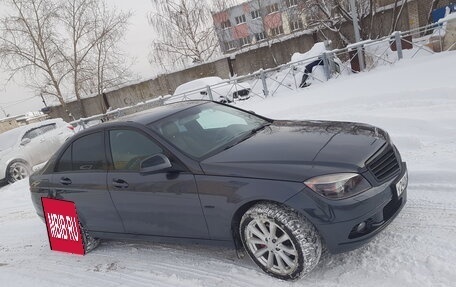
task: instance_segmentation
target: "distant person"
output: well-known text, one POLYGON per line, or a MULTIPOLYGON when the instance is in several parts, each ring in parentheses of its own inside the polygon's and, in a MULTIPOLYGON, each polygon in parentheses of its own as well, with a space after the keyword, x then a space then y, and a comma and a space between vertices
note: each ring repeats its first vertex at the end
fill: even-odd
POLYGON ((310 73, 312 73, 313 68, 320 65, 323 66, 324 64, 323 60, 319 57, 318 59, 306 65, 305 68, 301 83, 299 86, 300 88, 304 88, 310 86, 310 85, 311 84, 306 82, 308 78, 310 73))

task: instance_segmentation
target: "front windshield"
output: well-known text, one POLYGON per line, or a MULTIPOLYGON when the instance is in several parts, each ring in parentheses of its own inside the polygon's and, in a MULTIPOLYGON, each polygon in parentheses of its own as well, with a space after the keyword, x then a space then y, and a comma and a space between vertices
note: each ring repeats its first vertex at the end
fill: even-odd
POLYGON ((11 130, 0 134, 0 151, 6 150, 7 149, 13 146, 17 141, 20 134, 20 131, 18 130, 11 130))
POLYGON ((214 152, 227 148, 251 135, 256 131, 269 124, 269 122, 257 116, 229 107, 212 103, 199 105, 175 114, 157 122, 148 125, 160 134, 169 142, 186 154, 194 158, 200 159, 214 152))

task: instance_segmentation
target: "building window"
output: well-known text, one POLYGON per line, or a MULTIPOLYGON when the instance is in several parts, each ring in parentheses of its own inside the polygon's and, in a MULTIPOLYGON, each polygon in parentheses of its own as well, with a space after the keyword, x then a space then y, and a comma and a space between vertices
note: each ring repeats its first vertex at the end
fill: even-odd
POLYGON ((267 13, 268 14, 269 14, 279 11, 278 3, 277 3, 270 5, 266 7, 267 13))
POLYGON ((236 47, 236 42, 234 41, 227 41, 225 45, 227 49, 227 51, 230 50, 236 49, 237 45, 236 47))
POLYGON ((236 24, 246 23, 244 22, 246 22, 246 18, 244 14, 243 15, 235 17, 236 24))
POLYGON ((291 31, 293 31, 303 29, 303 24, 302 20, 298 20, 296 21, 291 21, 290 23, 290 27, 291 31))
POLYGON ((230 20, 225 20, 227 21, 221 22, 221 28, 224 29, 231 27, 231 23, 230 20))
POLYGON ((256 11, 252 11, 251 14, 252 19, 256 19, 261 17, 260 12, 259 10, 254 10, 256 11))
POLYGON ((275 28, 272 28, 271 31, 271 36, 273 36, 273 37, 284 33, 283 27, 282 25, 275 28))
POLYGON ((298 2, 298 0, 286 0, 285 3, 286 1, 286 6, 289 8, 295 6, 297 6, 298 2))
POLYGON ((261 32, 259 33, 255 33, 255 38, 257 42, 264 40, 266 38, 266 34, 265 32, 261 32))
POLYGON ((241 47, 247 45, 248 45, 252 42, 251 41, 250 37, 247 37, 239 39, 240 41, 240 43, 241 47))

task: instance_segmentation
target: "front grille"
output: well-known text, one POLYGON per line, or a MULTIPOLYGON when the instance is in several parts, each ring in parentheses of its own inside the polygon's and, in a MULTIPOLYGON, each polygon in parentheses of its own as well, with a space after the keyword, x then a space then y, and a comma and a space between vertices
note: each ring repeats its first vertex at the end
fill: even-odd
POLYGON ((390 145, 387 149, 375 158, 369 163, 367 165, 368 168, 372 173, 376 179, 380 182, 386 179, 395 174, 400 170, 400 166, 393 149, 390 145))

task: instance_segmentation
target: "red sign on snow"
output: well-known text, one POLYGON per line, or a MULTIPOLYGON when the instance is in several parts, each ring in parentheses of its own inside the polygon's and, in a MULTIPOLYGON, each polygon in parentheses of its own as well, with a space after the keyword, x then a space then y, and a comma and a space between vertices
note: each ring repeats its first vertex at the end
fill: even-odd
POLYGON ((44 212, 44 214, 51 250, 71 253, 76 254, 84 255, 84 247, 80 227, 75 205, 73 202, 53 199, 43 197, 41 200, 44 212))

